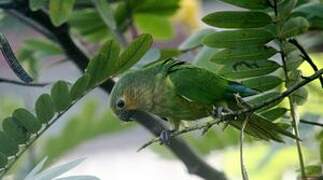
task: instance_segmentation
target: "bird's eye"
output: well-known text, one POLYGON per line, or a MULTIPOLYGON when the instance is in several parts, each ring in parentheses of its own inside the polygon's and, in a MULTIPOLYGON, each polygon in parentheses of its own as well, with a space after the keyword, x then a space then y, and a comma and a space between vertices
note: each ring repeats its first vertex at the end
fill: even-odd
POLYGON ((118 101, 117 99, 116 105, 118 109, 123 109, 125 106, 125 101, 123 99, 119 99, 118 101))

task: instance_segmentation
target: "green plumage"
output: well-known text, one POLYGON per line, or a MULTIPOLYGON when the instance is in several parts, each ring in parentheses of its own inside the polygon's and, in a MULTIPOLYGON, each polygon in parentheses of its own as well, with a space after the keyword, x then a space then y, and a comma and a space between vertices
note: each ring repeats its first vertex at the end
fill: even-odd
MULTIPOLYGON (((238 109, 234 100, 234 94, 238 94, 243 97, 255 95, 257 92, 238 83, 227 80, 205 69, 171 59, 154 63, 140 70, 130 72, 124 75, 118 82, 114 88, 111 95, 110 103, 113 110, 122 120, 127 120, 133 110, 139 110, 149 112, 172 121, 177 129, 181 120, 187 121, 200 119, 211 115, 214 106, 222 106, 227 103, 232 109, 238 109)), ((246 129, 247 133, 260 139, 282 141, 280 134, 295 137, 287 131, 286 131, 262 117, 258 115, 254 114, 246 129), (251 122, 253 120, 258 122, 251 122)), ((229 121, 229 124, 237 128, 241 128, 242 120, 229 121)))

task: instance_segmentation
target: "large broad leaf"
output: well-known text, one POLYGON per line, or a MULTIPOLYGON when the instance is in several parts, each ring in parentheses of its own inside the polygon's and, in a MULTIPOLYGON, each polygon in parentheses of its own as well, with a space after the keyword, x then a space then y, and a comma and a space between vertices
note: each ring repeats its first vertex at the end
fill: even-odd
POLYGON ((118 61, 116 66, 118 70, 119 71, 116 72, 121 73, 128 69, 139 61, 145 54, 150 48, 153 42, 152 36, 148 34, 142 34, 131 43, 121 54, 118 61))
POLYGON ((71 89, 71 94, 70 92, 72 100, 75 100, 79 98, 84 94, 86 90, 88 90, 90 79, 90 75, 86 74, 85 74, 77 80, 74 84, 71 89))
POLYGON ((42 94, 37 100, 36 102, 35 109, 37 116, 37 117, 42 123, 46 123, 50 121, 53 117, 55 114, 55 106, 53 101, 49 94, 42 94))
POLYGON ((1 131, 0 132, 0 153, 2 153, 8 156, 12 156, 16 154, 18 152, 19 148, 18 149, 18 144, 13 141, 8 135, 1 131))
POLYGON ((260 60, 267 59, 271 57, 278 52, 277 51, 277 50, 271 47, 261 46, 263 47, 259 47, 249 46, 251 47, 246 47, 230 49, 225 49, 220 51, 213 55, 211 61, 218 64, 226 64, 243 60, 260 60))
POLYGON ((112 8, 111 8, 109 3, 105 0, 93 0, 94 3, 96 8, 100 15, 100 16, 106 25, 107 25, 110 30, 115 30, 117 26, 115 21, 113 12, 112 8))
POLYGON ((200 46, 201 44, 202 46, 202 39, 207 35, 215 31, 211 29, 203 29, 194 33, 183 42, 179 45, 179 49, 181 50, 185 50, 200 46))
POLYGON ((19 122, 13 118, 9 117, 9 118, 4 119, 2 123, 4 132, 13 139, 16 143, 21 144, 23 144, 29 139, 30 135, 26 129, 19 124, 19 122))
POLYGON ((263 116, 272 121, 273 121, 281 117, 286 114, 286 113, 288 110, 288 109, 280 107, 272 109, 271 109, 260 114, 263 116))
POLYGON ((272 72, 276 70, 281 66, 275 62, 267 60, 261 60, 259 61, 241 61, 230 65, 226 65, 222 67, 219 71, 219 73, 228 78, 239 79, 264 75, 272 72))
POLYGON ((248 87, 256 90, 262 92, 270 90, 276 87, 282 83, 283 81, 279 77, 275 76, 265 76, 261 77, 258 77, 242 81, 241 83, 246 86, 248 87))
POLYGON ((49 0, 29 0, 29 6, 32 11, 36 11, 47 5, 47 4, 49 0))
POLYGON ((41 126, 41 122, 31 113, 25 109, 21 108, 17 109, 16 109, 13 114, 12 117, 17 120, 20 124, 22 126, 30 133, 36 133, 40 130, 41 126))
POLYGON ((161 39, 169 39, 173 37, 175 35, 174 34, 171 23, 168 17, 161 16, 148 14, 136 14, 134 17, 134 22, 135 24, 141 32, 151 34, 154 38, 161 39))
POLYGON ((51 97, 54 103, 56 111, 59 112, 66 110, 71 104, 72 101, 71 100, 69 89, 69 88, 66 82, 62 81, 57 81, 53 86, 51 90, 51 97))
POLYGON ((0 152, 0 169, 4 168, 7 164, 8 163, 8 159, 5 154, 4 154, 0 152))
POLYGON ((75 1, 76 0, 50 0, 49 5, 49 12, 50 18, 52 22, 55 26, 58 26, 66 22, 72 12, 75 1))
POLYGON ((268 0, 221 0, 221 1, 232 4, 233 5, 249 9, 265 9, 270 7, 270 4, 268 0))
MULTIPOLYGON (((263 102, 268 100, 271 99, 272 99, 279 96, 281 94, 278 92, 271 92, 269 93, 263 94, 254 98, 251 99, 247 101, 250 104, 254 106, 262 104, 263 102)), ((275 106, 281 102, 282 100, 281 98, 281 100, 274 102, 271 104, 262 108, 259 110, 257 111, 261 111, 260 112, 271 108, 275 106)))
POLYGON ((107 42, 106 42, 100 50, 98 54, 91 60, 87 68, 87 73, 90 75, 91 79, 89 85, 91 86, 95 86, 96 84, 101 82, 105 80, 115 73, 118 69, 117 65, 117 61, 119 56, 120 48, 116 42, 112 40, 111 40, 107 42))
POLYGON ((285 0, 281 1, 278 5, 278 10, 279 14, 278 14, 280 18, 287 18, 289 14, 290 14, 295 7, 297 3, 297 0, 285 0))
POLYGON ((203 39, 203 43, 208 46, 210 47, 221 48, 237 48, 241 47, 250 46, 263 45, 274 39, 274 38, 273 34, 268 31, 261 29, 246 29, 242 30, 226 31, 216 32, 208 35, 203 39))
POLYGON ((137 1, 133 1, 134 6, 136 6, 134 10, 135 13, 143 13, 150 14, 163 15, 170 16, 168 15, 173 15, 179 7, 179 0, 135 0, 137 1))
POLYGON ((300 13, 305 15, 308 18, 312 18, 316 17, 323 18, 323 4, 319 3, 307 3, 305 4, 300 6, 293 10, 293 15, 294 13, 296 14, 300 13))
POLYGON ((309 23, 305 18, 301 17, 296 17, 288 20, 283 26, 280 33, 279 34, 280 38, 287 38, 291 37, 296 36, 303 33, 307 31, 309 27, 309 23))
POLYGON ((272 21, 271 17, 267 14, 262 12, 254 11, 219 11, 221 12, 217 12, 209 14, 202 19, 206 24, 216 27, 223 28, 254 28, 263 27, 267 25, 272 23, 272 21))

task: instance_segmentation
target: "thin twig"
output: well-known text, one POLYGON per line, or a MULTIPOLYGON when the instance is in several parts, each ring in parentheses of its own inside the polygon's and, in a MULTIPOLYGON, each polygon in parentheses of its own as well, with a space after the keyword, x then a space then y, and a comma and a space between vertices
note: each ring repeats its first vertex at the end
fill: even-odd
POLYGON ((244 158, 243 147, 244 133, 244 129, 245 129, 248 122, 249 118, 247 115, 245 119, 243 122, 240 134, 240 162, 241 172, 243 179, 244 180, 248 180, 249 178, 248 179, 248 175, 244 162, 244 158))
POLYGON ((305 124, 317 126, 323 127, 323 124, 317 122, 309 121, 302 119, 300 119, 300 122, 305 124))
MULTIPOLYGON (((307 63, 311 66, 314 71, 318 71, 318 68, 313 61, 309 55, 305 50, 299 43, 296 39, 290 39, 288 42, 292 44, 296 47, 297 47, 300 52, 301 52, 303 56, 302 56, 307 63)), ((322 89, 323 87, 323 79, 322 75, 319 79, 321 84, 322 89)))
POLYGON ((13 80, 2 78, 0 78, 0 83, 6 83, 16 85, 22 86, 37 87, 43 87, 48 85, 51 83, 26 83, 19 81, 13 80))
MULTIPOLYGON (((253 106, 251 106, 245 109, 226 113, 223 113, 221 120, 222 119, 226 121, 231 120, 236 118, 233 118, 244 114, 246 114, 251 113, 268 106, 287 97, 300 88, 313 81, 323 74, 323 69, 320 69, 320 70, 316 72, 312 75, 307 78, 309 79, 305 79, 295 84, 278 96, 275 97, 271 99, 269 99, 260 104, 253 106)), ((183 129, 179 131, 176 131, 170 134, 170 137, 173 137, 181 135, 192 131, 208 129, 215 125, 219 123, 218 119, 205 123, 183 129)), ((153 139, 141 146, 138 150, 138 152, 154 143, 159 142, 161 142, 159 137, 153 139)))
MULTIPOLYGON (((296 107, 290 95, 288 95, 289 104, 290 106, 290 110, 292 121, 292 125, 296 139, 295 138, 296 143, 299 160, 300 167, 301 171, 301 175, 303 179, 306 177, 304 161, 302 150, 299 133, 297 122, 296 111, 296 107)), ((290 81, 288 73, 284 50, 282 46, 282 41, 280 41, 279 46, 280 44, 281 52, 280 50, 281 58, 281 59, 283 63, 283 68, 285 76, 285 82, 287 89, 288 87, 287 85, 290 81)), ((320 76, 316 77, 319 78, 320 76)))

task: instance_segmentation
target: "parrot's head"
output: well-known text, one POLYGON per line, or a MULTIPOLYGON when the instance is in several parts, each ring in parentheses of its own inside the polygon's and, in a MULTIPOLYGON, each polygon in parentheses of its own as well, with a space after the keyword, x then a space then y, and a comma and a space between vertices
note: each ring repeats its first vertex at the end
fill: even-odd
POLYGON ((146 107, 149 107, 151 102, 146 99, 150 97, 147 88, 145 84, 145 80, 143 80, 140 74, 136 72, 131 72, 133 73, 128 73, 123 76, 118 80, 113 89, 111 93, 110 100, 110 106, 114 113, 123 121, 131 121, 131 117, 135 111, 143 111, 147 110, 146 107))

